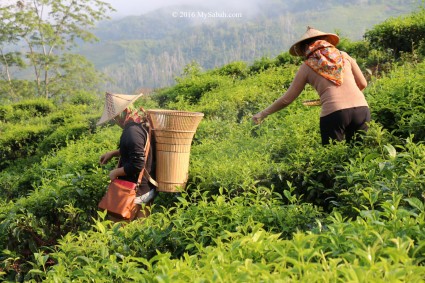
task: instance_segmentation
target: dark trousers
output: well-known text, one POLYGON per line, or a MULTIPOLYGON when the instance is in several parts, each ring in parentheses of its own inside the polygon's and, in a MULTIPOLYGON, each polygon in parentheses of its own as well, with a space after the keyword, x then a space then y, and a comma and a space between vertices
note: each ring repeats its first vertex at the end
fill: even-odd
POLYGON ((355 107, 336 111, 326 116, 320 118, 320 128, 322 141, 322 145, 326 145, 330 143, 330 140, 334 140, 341 141, 345 139, 347 142, 351 142, 355 138, 355 134, 361 131, 367 131, 368 127, 367 123, 370 122, 371 117, 369 108, 366 105, 361 107, 355 107))

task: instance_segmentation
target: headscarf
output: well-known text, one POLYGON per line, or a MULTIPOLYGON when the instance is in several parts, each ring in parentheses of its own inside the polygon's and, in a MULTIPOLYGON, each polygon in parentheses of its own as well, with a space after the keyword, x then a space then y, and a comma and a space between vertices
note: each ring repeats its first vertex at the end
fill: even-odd
POLYGON ((307 60, 304 62, 320 75, 339 86, 343 83, 343 73, 344 61, 343 56, 339 50, 334 46, 328 42, 324 40, 318 40, 307 46, 306 56, 307 60))
POLYGON ((132 105, 130 105, 120 113, 115 119, 116 123, 121 127, 123 128, 130 122, 138 123, 142 123, 145 119, 145 117, 142 112, 140 112, 132 105))

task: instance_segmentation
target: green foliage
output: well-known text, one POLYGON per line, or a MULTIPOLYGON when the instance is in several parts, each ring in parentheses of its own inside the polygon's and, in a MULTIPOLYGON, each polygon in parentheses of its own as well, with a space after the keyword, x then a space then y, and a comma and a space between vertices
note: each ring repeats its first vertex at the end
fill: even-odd
POLYGON ((90 93, 82 92, 78 92, 80 93, 75 94, 74 93, 70 99, 70 104, 77 105, 96 105, 97 100, 98 102, 98 97, 90 93))
POLYGON ((35 82, 30 81, 26 80, 20 80, 14 79, 9 82, 5 80, 0 80, 0 102, 3 104, 8 104, 11 102, 18 102, 24 99, 31 99, 35 97, 36 93, 36 86, 35 82))
MULTIPOLYGON (((218 281, 227 282, 295 281, 330 282, 421 282, 424 277, 425 178, 425 149, 423 141, 423 64, 419 57, 407 56, 388 72, 369 78, 369 85, 365 92, 371 108, 373 120, 362 141, 354 144, 336 143, 324 147, 320 145, 319 121, 320 107, 305 107, 300 101, 318 97, 310 86, 288 107, 270 116, 261 125, 252 125, 251 116, 270 104, 288 88, 295 74, 299 61, 292 60, 284 53, 274 59, 261 59, 251 65, 236 62, 204 73, 196 63, 189 65, 175 86, 144 97, 136 103, 147 109, 159 107, 203 112, 205 116, 198 128, 192 144, 188 185, 181 194, 159 193, 149 217, 129 223, 114 223, 107 221, 105 212, 97 211, 97 204, 104 193, 113 162, 105 167, 99 167, 98 158, 103 152, 116 148, 121 130, 114 126, 95 129, 93 125, 99 115, 91 104, 86 104, 84 95, 73 104, 38 109, 30 102, 13 103, 0 107, 2 152, 21 154, 14 162, 4 162, 0 180, 0 281, 52 282, 83 281, 192 282, 218 281), (22 141, 13 151, 10 147, 15 136, 22 141), (46 139, 39 140, 43 131, 46 139)), ((342 41, 341 46, 360 57, 362 68, 387 54, 375 49, 366 54, 370 43, 342 41)))
POLYGON ((217 70, 218 74, 224 76, 228 76, 234 79, 243 79, 247 77, 248 73, 248 67, 246 63, 247 62, 238 61, 240 62, 233 62, 226 65, 218 69, 217 70))
MULTIPOLYGON (((56 243, 57 239, 69 232, 87 229, 92 217, 96 215, 98 201, 104 192, 106 185, 106 171, 97 165, 98 157, 108 148, 115 147, 109 138, 114 136, 115 132, 110 130, 94 135, 89 138, 82 138, 80 143, 70 142, 65 149, 56 152, 50 156, 46 156, 42 161, 27 169, 38 177, 38 181, 33 183, 35 187, 32 191, 27 190, 27 195, 15 200, 11 206, 4 210, 0 216, 1 220, 0 235, 10 235, 0 244, 5 248, 21 252, 29 248, 34 253, 40 246, 47 246, 56 243), (86 144, 92 144, 88 148, 86 144)), ((11 185, 19 185, 18 181, 11 185)))
POLYGON ((94 120, 99 115, 93 116, 93 107, 86 105, 63 105, 61 110, 58 110, 50 100, 44 99, 29 99, 13 104, 1 106, 0 111, 0 128, 1 133, 0 140, 1 149, 0 154, 1 158, 0 167, 3 168, 12 164, 16 159, 31 157, 35 155, 41 155, 59 147, 65 146, 67 141, 77 139, 81 136, 94 130, 94 120))
POLYGON ((42 169, 33 165, 39 163, 39 157, 34 156, 34 157, 24 159, 13 163, 1 172, 0 177, 0 185, 2 189, 0 194, 2 198, 6 201, 15 200, 21 197, 28 195, 33 189, 41 184, 42 169))
POLYGON ((370 52, 371 52, 369 43, 366 41, 359 41, 353 42, 346 38, 341 38, 339 43, 338 46, 339 49, 348 53, 351 57, 355 58, 360 67, 367 67, 372 65, 376 65, 376 62, 365 62, 366 58, 370 60, 370 52))
POLYGON ((63 54, 58 67, 59 71, 56 77, 51 79, 49 89, 49 97, 53 97, 54 101, 58 103, 69 102, 76 104, 80 103, 87 104, 93 104, 99 98, 92 94, 99 90, 99 86, 105 79, 103 74, 96 70, 93 64, 84 57, 76 54, 63 54))
POLYGON ((290 66, 293 64, 298 65, 302 62, 302 58, 300 57, 295 57, 289 54, 289 52, 285 52, 280 54, 275 58, 273 59, 274 58, 263 57, 258 60, 255 60, 249 68, 249 73, 252 74, 256 74, 261 73, 267 70, 268 69, 278 67, 285 67, 290 66))
POLYGON ((275 64, 274 60, 267 57, 263 57, 258 60, 255 60, 253 64, 250 67, 250 73, 259 73, 264 71, 274 66, 275 66, 275 64))
POLYGON ((93 89, 98 81, 99 77, 92 64, 86 61, 81 55, 69 54, 63 50, 70 49, 76 45, 77 40, 92 41, 97 38, 88 29, 93 28, 96 22, 108 18, 107 13, 114 9, 108 4, 101 1, 85 0, 80 3, 58 0, 36 0, 28 3, 19 2, 11 4, 7 3, 0 7, 0 30, 2 35, 0 39, 0 47, 2 71, 0 75, 8 82, 6 90, 11 97, 16 97, 20 92, 13 80, 14 67, 21 71, 27 71, 26 76, 30 76, 29 80, 33 82, 34 88, 32 92, 35 96, 52 97, 63 99, 65 95, 75 89, 88 91, 93 89), (20 44, 20 53, 5 47, 20 44), (45 9, 49 13, 44 13, 45 9))
POLYGON ((421 145, 416 145, 408 138, 406 145, 394 147, 390 144, 383 145, 381 149, 381 155, 377 152, 361 152, 355 157, 350 158, 344 165, 344 171, 336 177, 335 189, 338 189, 339 201, 338 205, 341 211, 368 209, 375 209, 381 203, 389 199, 394 191, 407 198, 412 198, 421 199, 423 191, 425 188, 425 181, 420 172, 424 171, 422 164, 425 157, 425 148, 421 145))
POLYGON ((230 78, 223 77, 218 75, 202 74, 198 74, 197 72, 185 74, 186 76, 178 79, 178 84, 159 93, 156 98, 158 103, 161 107, 166 107, 169 103, 181 101, 184 103, 193 104, 197 103, 203 95, 205 93, 215 89, 226 84, 230 84, 230 78))
MULTIPOLYGON (((73 236, 69 234, 61 240, 61 244, 50 256, 57 264, 48 270, 46 262, 48 258, 37 253, 28 277, 37 276, 45 282, 54 282, 59 280, 82 281, 95 278, 100 281, 104 278, 126 281, 131 280, 146 282, 157 280, 196 282, 218 279, 224 282, 244 282, 300 280, 308 280, 314 282, 343 280, 365 282, 385 280, 394 281, 420 281, 425 274, 425 270, 420 263, 424 258, 415 256, 424 253, 423 245, 419 244, 424 238, 421 227, 424 222, 424 213, 410 211, 400 205, 400 195, 394 194, 393 198, 382 204, 384 209, 380 211, 363 210, 355 220, 346 219, 340 213, 332 213, 326 220, 326 224, 319 219, 309 234, 299 231, 292 234, 291 239, 282 238, 280 234, 269 231, 251 217, 258 214, 258 210, 250 217, 238 205, 243 198, 230 201, 222 196, 218 196, 215 204, 208 202, 190 203, 182 198, 175 213, 156 214, 142 223, 138 222, 122 227, 102 221, 96 221, 92 231, 73 236), (186 250, 180 257, 175 257, 170 249, 188 244, 186 250), (202 241, 211 235, 215 235, 213 243, 206 245, 202 241), (199 213, 191 214, 183 212, 185 207, 193 211, 199 209, 199 213), (211 227, 207 223, 222 224, 217 227, 211 227), (164 250, 160 245, 173 244, 164 250), (226 213, 228 209, 236 213, 226 213), (208 215, 215 218, 207 220, 208 215), (245 222, 234 221, 239 218, 245 222)), ((244 208, 255 208, 260 202, 244 204, 244 208)), ((289 208, 275 211, 282 215, 292 210, 289 208)))
POLYGON ((24 158, 32 155, 36 153, 38 145, 51 130, 49 125, 43 124, 34 124, 30 125, 26 124, 14 124, 2 126, 2 134, 0 138, 0 143, 1 147, 0 154, 1 160, 0 164, 0 168, 4 168, 9 165, 15 160, 20 158, 24 158))
POLYGON ((275 60, 276 62, 275 64, 278 66, 286 65, 288 64, 292 64, 299 65, 299 64, 302 60, 302 58, 300 57, 295 57, 289 54, 289 52, 285 52, 277 56, 275 60))
MULTIPOLYGON (((77 237, 69 235, 61 241, 61 248, 51 255, 54 260, 59 263, 50 271, 46 273, 48 281, 66 277, 72 280, 81 280, 88 277, 93 277, 89 274, 95 270, 99 278, 116 275, 110 274, 114 265, 120 270, 123 263, 128 259, 130 263, 138 263, 148 267, 156 263, 158 254, 173 252, 168 257, 177 259, 199 253, 201 254, 212 246, 216 246, 219 240, 227 241, 233 238, 249 234, 263 226, 260 222, 266 222, 265 229, 275 229, 280 226, 284 231, 285 236, 290 234, 298 228, 314 225, 314 218, 319 215, 311 205, 291 206, 280 206, 280 199, 275 197, 272 191, 263 188, 259 191, 248 192, 243 196, 230 198, 223 195, 217 195, 212 203, 200 195, 196 203, 183 197, 179 198, 173 209, 163 207, 149 219, 142 223, 128 225, 123 229, 116 225, 110 227, 107 222, 95 222, 93 232, 82 233, 77 237), (73 260, 82 256, 87 259, 83 265, 73 260), (84 240, 84 245, 77 247, 80 240, 84 240), (121 260, 115 263, 114 254, 121 260), (89 268, 84 268, 87 263, 89 268)), ((153 275, 150 268, 140 273, 141 279, 148 280, 153 275)), ((132 277, 135 270, 130 270, 129 274, 121 273, 128 280, 132 277)))
MULTIPOLYGON (((257 75, 251 75, 243 79, 231 82, 226 77, 226 81, 220 80, 223 82, 217 90, 213 89, 205 92, 199 100, 196 110, 204 113, 213 120, 217 119, 220 121, 230 121, 239 123, 243 121, 259 110, 259 106, 264 106, 272 101, 289 86, 292 76, 295 72, 295 66, 291 65, 287 65, 270 69, 257 75)), ((185 107, 184 101, 180 104, 169 104, 168 106, 172 108, 181 108, 185 107)))
POLYGON ((424 44, 425 22, 425 9, 422 7, 415 12, 407 16, 401 16, 397 18, 392 18, 387 20, 380 24, 376 25, 373 29, 366 32, 365 37, 370 43, 372 48, 381 50, 390 49, 396 58, 400 57, 402 52, 412 52, 420 46, 424 44))
POLYGON ((376 82, 370 87, 366 91, 369 103, 373 111, 372 113, 373 119, 382 124, 387 129, 394 132, 394 134, 403 138, 407 138, 411 135, 414 135, 414 141, 423 141, 425 137, 425 133, 423 125, 424 117, 425 102, 423 94, 425 91, 425 66, 423 62, 418 64, 411 64, 407 63, 399 67, 395 67, 392 71, 376 82))
POLYGON ((48 152, 53 149, 59 148, 67 145, 68 141, 76 139, 80 137, 84 134, 88 132, 90 128, 86 123, 74 123, 68 125, 64 127, 61 127, 57 129, 46 138, 39 144, 39 150, 43 152, 48 152))
POLYGON ((40 117, 45 116, 53 112, 56 108, 54 104, 50 101, 46 99, 31 99, 23 100, 19 102, 12 105, 8 105, 8 104, 0 106, 0 120, 3 122, 7 122, 16 123, 16 122, 28 120, 29 117, 40 117))

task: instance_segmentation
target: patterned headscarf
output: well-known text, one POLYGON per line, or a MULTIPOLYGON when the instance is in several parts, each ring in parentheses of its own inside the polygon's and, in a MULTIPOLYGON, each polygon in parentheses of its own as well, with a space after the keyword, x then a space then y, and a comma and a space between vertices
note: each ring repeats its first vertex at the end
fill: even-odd
POLYGON ((122 128, 124 128, 126 124, 130 122, 141 123, 143 122, 145 118, 143 113, 138 111, 133 105, 130 105, 125 109, 116 117, 115 118, 115 122, 122 128))
POLYGON ((307 48, 306 54, 307 60, 304 62, 320 75, 339 86, 343 83, 343 73, 344 61, 343 56, 339 50, 327 41, 323 40, 318 40, 310 44, 307 48))

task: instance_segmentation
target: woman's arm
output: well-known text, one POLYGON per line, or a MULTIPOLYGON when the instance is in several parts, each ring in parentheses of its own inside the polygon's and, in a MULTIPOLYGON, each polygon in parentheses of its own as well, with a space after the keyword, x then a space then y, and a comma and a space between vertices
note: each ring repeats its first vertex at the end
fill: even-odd
POLYGON ((109 176, 111 181, 121 176, 126 176, 126 174, 124 170, 124 167, 121 167, 114 169, 110 171, 109 176))
POLYGON ((295 100, 300 94, 304 88, 307 82, 307 73, 305 68, 309 68, 304 63, 298 71, 295 76, 295 77, 290 86, 284 94, 264 110, 256 114, 252 117, 253 121, 257 124, 261 122, 265 118, 270 115, 282 109, 287 106, 295 100))
POLYGON ((354 76, 355 81, 359 89, 362 91, 367 87, 367 81, 362 72, 356 61, 357 60, 355 60, 347 54, 346 54, 349 61, 350 61, 351 65, 352 72, 354 76))

